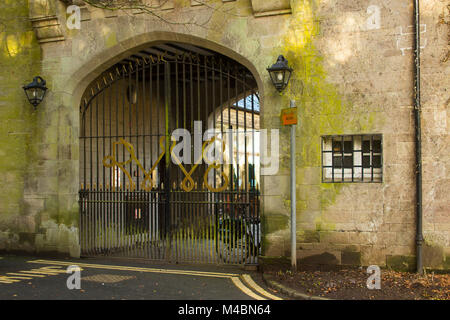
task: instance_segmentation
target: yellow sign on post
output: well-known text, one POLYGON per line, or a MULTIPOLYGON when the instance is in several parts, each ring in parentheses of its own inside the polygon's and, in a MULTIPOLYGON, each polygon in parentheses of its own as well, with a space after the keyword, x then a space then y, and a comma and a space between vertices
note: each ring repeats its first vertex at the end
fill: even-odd
POLYGON ((292 107, 294 108, 286 108, 281 110, 281 119, 282 125, 296 125, 297 123, 297 107, 292 107))

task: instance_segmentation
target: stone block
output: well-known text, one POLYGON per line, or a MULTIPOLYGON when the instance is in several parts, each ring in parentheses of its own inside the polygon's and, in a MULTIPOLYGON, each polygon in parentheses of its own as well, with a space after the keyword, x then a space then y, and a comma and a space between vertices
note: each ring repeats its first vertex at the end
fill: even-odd
POLYGON ((389 255, 387 255, 386 258, 386 266, 394 270, 401 271, 414 271, 416 267, 416 261, 414 256, 389 255))
POLYGON ((361 245, 361 263, 363 266, 376 265, 381 266, 379 267, 387 265, 386 264, 386 254, 385 250, 382 246, 370 245, 361 245))
POLYGON ((361 254, 360 252, 344 251, 341 254, 341 264, 346 265, 351 265, 355 266, 356 265, 361 265, 361 254))
POLYGON ((364 245, 375 244, 377 239, 376 235, 372 232, 348 232, 349 239, 348 243, 355 244, 364 245))
POLYGON ((264 176, 263 194, 267 196, 273 196, 288 195, 290 191, 290 176, 281 176, 277 175, 279 176, 264 176))
POLYGON ((269 234, 282 230, 287 230, 289 224, 289 220, 288 216, 281 214, 271 214, 269 215, 264 215, 262 218, 262 226, 264 234, 268 235, 269 234))
POLYGON ((303 230, 297 232, 297 241, 301 243, 307 243, 320 242, 320 234, 318 231, 314 230, 303 230))
POLYGON ((264 215, 277 214, 282 214, 287 215, 289 212, 289 205, 286 206, 285 200, 280 196, 264 196, 263 199, 263 209, 264 215))
POLYGON ((349 234, 346 232, 336 232, 330 231, 322 232, 322 231, 318 234, 320 234, 320 241, 321 243, 325 243, 348 244, 349 242, 349 234))

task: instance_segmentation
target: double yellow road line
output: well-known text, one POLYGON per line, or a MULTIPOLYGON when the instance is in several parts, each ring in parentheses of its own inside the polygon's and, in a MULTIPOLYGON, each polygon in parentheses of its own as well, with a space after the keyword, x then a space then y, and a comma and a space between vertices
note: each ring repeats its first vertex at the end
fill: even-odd
POLYGON ((53 275, 64 274, 66 273, 66 270, 58 266, 49 266, 45 267, 42 267, 38 269, 26 270, 14 272, 9 272, 4 275, 0 275, 0 283, 7 284, 18 282, 22 280, 30 280, 34 278, 42 278, 53 275))
POLYGON ((235 286, 244 293, 252 298, 259 300, 265 300, 269 299, 276 300, 280 300, 282 299, 268 292, 254 282, 254 281, 249 274, 224 273, 214 272, 195 271, 185 270, 164 269, 158 268, 148 268, 125 266, 121 266, 72 262, 45 260, 33 260, 27 262, 29 263, 50 265, 59 266, 65 266, 76 265, 82 268, 88 268, 109 270, 126 271, 151 273, 168 274, 208 277, 221 278, 229 278, 235 286))

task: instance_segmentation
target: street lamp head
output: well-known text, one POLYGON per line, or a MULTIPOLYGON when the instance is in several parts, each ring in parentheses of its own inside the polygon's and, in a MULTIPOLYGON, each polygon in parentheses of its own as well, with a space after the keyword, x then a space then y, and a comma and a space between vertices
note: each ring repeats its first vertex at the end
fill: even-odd
POLYGON ((28 84, 24 86, 23 87, 29 102, 36 108, 43 100, 47 91, 46 82, 42 77, 38 76, 36 76, 31 83, 28 84))
POLYGON ((277 62, 267 69, 271 78, 272 83, 279 92, 282 92, 287 86, 289 82, 291 75, 293 71, 288 65, 288 61, 284 57, 283 55, 280 55, 277 60, 277 62))

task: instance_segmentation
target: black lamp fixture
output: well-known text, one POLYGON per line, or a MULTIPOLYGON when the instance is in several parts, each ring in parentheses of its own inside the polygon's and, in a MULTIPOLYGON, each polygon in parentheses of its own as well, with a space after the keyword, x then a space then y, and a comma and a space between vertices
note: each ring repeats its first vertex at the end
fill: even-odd
POLYGON ((280 55, 277 60, 277 62, 267 69, 271 78, 273 84, 278 91, 281 92, 285 89, 289 82, 293 69, 288 66, 288 62, 283 55, 280 55))
POLYGON ((38 76, 36 76, 31 83, 28 84, 24 86, 23 87, 29 102, 36 108, 43 100, 47 91, 46 82, 42 77, 38 76))

